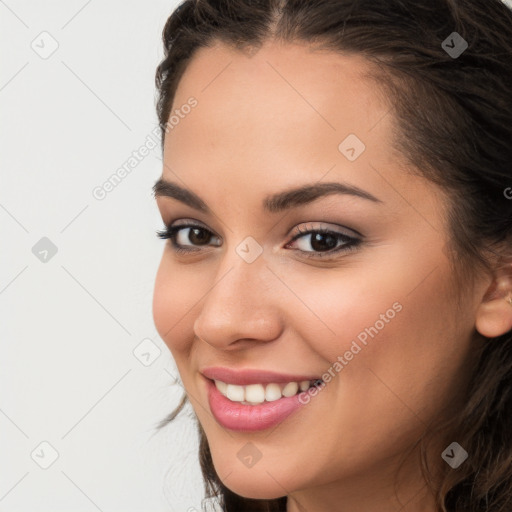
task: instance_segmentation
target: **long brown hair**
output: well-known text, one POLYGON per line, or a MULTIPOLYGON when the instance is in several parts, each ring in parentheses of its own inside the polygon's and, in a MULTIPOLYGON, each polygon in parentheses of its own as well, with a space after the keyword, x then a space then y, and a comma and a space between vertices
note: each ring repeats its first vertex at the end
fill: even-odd
MULTIPOLYGON (((449 257, 461 291, 469 290, 478 270, 492 272, 495 260, 512 254, 512 49, 512 11, 499 0, 185 0, 170 16, 163 31, 164 58, 156 70, 157 109, 163 140, 177 85, 195 51, 219 41, 241 50, 257 50, 266 40, 277 39, 287 42, 304 42, 337 52, 358 54, 368 59, 374 79, 386 96, 399 127, 395 136, 395 147, 426 178, 439 185, 449 198, 449 257), (455 31, 467 42, 468 48, 458 57, 449 53, 442 43, 455 31)), ((438 510, 445 512, 510 512, 512 508, 512 330, 502 336, 486 339, 477 353, 476 364, 462 404, 440 428, 452 433, 471 456, 456 471, 450 471, 447 464, 434 490, 438 510)), ((205 433, 199 423, 200 459, 207 496, 218 497, 225 512, 266 511, 286 511, 286 497, 274 500, 253 500, 238 496, 223 485, 215 471, 205 433)), ((181 411, 186 402, 186 394, 177 408, 159 424, 163 427, 181 411)), ((428 482, 429 475, 422 436, 422 470, 428 482)))

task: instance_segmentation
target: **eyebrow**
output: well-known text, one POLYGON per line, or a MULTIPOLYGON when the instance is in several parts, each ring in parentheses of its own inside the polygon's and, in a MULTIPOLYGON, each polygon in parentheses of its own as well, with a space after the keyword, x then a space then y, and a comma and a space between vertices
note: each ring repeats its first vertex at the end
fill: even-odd
MULTIPOLYGON (((321 197, 333 194, 343 194, 357 197, 377 203, 382 203, 384 202, 368 192, 357 187, 346 183, 330 182, 321 183, 309 184, 274 194, 266 197, 263 201, 263 208, 270 213, 275 213, 307 204, 321 197)), ((153 187, 154 197, 168 197, 173 198, 195 209, 209 214, 212 213, 204 201, 197 195, 193 192, 174 183, 161 178, 156 181, 153 187)))

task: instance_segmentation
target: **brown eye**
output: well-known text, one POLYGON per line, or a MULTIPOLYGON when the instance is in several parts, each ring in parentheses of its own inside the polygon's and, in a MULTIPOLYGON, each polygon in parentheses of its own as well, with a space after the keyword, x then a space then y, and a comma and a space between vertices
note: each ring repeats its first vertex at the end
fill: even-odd
POLYGON ((349 236, 345 234, 331 230, 320 228, 303 231, 299 228, 299 232, 286 247, 294 247, 300 252, 305 253, 306 257, 328 257, 341 252, 346 252, 355 250, 362 241, 361 239, 349 236))
POLYGON ((205 229, 201 228, 186 228, 190 230, 187 237, 185 234, 185 237, 194 245, 204 245, 208 243, 212 236, 211 232, 209 232, 205 229))
POLYGON ((331 234, 327 233, 317 233, 315 234, 310 234, 311 239, 310 240, 311 247, 316 251, 325 251, 334 249, 337 246, 338 242, 337 238, 331 234))
MULTIPOLYGON (((299 233, 285 246, 295 250, 309 258, 333 257, 339 253, 346 253, 357 249, 362 240, 336 231, 320 228, 303 231, 299 228, 299 233)), ((193 225, 182 225, 170 226, 163 230, 157 232, 157 236, 163 239, 170 239, 174 251, 178 253, 196 252, 201 250, 201 246, 215 245, 213 246, 221 246, 220 238, 203 226, 191 224, 193 225)))
MULTIPOLYGON (((202 226, 188 224, 190 225, 185 225, 169 226, 165 229, 157 232, 157 236, 162 239, 171 239, 173 249, 177 252, 191 252, 199 250, 199 247, 207 245, 211 243, 212 239, 217 238, 211 231, 202 226)), ((220 241, 213 245, 220 245, 220 241)))

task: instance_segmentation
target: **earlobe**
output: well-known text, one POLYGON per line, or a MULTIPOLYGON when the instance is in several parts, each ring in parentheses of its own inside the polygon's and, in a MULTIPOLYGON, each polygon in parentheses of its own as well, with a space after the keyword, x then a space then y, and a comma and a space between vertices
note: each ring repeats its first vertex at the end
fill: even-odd
POLYGON ((503 335, 512 329, 512 266, 509 262, 507 265, 501 267, 497 273, 493 282, 484 296, 481 303, 478 308, 475 320, 475 326, 479 333, 486 337, 491 338, 503 335))
POLYGON ((475 323, 476 328, 481 335, 490 338, 501 336, 512 329, 512 294, 505 298, 501 297, 492 299, 486 302, 482 302, 479 307, 477 313, 475 323))

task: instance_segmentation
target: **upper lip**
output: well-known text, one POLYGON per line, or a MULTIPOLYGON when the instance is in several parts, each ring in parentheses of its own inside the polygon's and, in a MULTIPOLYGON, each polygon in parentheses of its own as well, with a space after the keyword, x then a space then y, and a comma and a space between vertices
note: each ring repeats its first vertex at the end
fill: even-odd
POLYGON ((277 383, 283 383, 307 381, 312 381, 320 379, 316 376, 293 374, 286 374, 260 369, 240 369, 238 370, 226 367, 206 367, 199 371, 207 378, 213 380, 218 380, 228 384, 241 385, 277 383))

